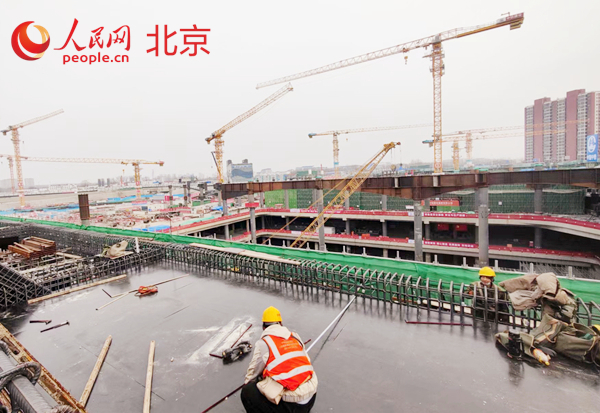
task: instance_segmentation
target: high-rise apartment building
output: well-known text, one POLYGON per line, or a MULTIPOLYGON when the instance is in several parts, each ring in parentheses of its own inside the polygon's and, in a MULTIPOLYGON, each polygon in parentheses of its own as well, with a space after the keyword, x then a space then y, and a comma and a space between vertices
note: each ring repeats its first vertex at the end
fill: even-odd
POLYGON ((586 93, 584 89, 568 91, 566 97, 558 99, 553 101, 548 97, 535 100, 533 105, 525 108, 525 162, 558 162, 578 160, 585 161, 586 153, 586 136, 599 133, 600 129, 600 92, 592 92, 586 93))

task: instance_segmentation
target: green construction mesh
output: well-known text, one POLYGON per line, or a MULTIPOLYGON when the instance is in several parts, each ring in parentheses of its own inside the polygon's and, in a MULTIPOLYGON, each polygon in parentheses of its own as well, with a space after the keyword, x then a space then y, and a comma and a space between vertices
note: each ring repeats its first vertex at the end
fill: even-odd
MULTIPOLYGON (((139 231, 89 226, 85 227, 73 224, 6 217, 2 217, 0 220, 26 222, 91 231, 108 234, 132 237, 146 237, 162 242, 173 242, 183 244, 197 243, 221 247, 234 247, 266 253, 286 258, 304 260, 314 260, 322 262, 360 267, 366 269, 410 275, 430 278, 431 282, 436 282, 441 279, 447 282, 462 283, 470 283, 478 279, 476 269, 436 265, 367 256, 362 256, 278 247, 254 244, 247 244, 214 239, 210 239, 166 234, 153 234, 139 231)), ((600 283, 593 280, 577 280, 561 279, 561 285, 571 291, 586 302, 591 301, 600 302, 600 283)), ((497 281, 515 277, 514 273, 497 272, 497 281)))

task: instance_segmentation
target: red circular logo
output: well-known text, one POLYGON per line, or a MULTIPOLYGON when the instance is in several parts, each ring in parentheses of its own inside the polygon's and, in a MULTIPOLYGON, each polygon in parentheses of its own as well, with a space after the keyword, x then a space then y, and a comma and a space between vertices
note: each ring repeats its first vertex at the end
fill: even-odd
POLYGON ((33 25, 40 33, 42 37, 42 43, 38 44, 30 40, 27 34, 27 28, 34 22, 32 21, 21 23, 14 31, 11 40, 13 51, 21 58, 25 60, 36 60, 42 57, 49 46, 50 42, 50 37, 48 31, 43 27, 39 25, 33 25), (33 56, 28 55, 25 52, 32 54, 33 56))

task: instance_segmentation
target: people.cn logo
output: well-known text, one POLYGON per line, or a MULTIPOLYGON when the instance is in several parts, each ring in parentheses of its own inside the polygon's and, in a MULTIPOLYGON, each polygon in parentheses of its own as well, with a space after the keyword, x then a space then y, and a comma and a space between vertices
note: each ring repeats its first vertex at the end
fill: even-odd
POLYGON ((11 41, 14 52, 21 58, 25 60, 37 60, 42 57, 49 46, 50 42, 50 37, 48 31, 43 27, 39 25, 33 25, 40 32, 42 39, 42 43, 34 43, 28 36, 27 29, 34 21, 29 21, 21 24, 14 30, 11 41))

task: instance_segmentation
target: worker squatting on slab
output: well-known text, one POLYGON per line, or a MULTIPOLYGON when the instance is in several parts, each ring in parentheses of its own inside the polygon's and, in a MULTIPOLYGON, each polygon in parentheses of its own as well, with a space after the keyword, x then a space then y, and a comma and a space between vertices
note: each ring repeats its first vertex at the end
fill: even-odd
POLYGON ((494 319, 495 313, 498 312, 498 321, 508 321, 508 306, 506 303, 508 299, 508 295, 502 286, 494 284, 494 280, 496 276, 495 271, 489 267, 482 267, 479 272, 479 280, 470 284, 467 293, 476 297, 474 305, 474 318, 484 318, 484 312, 489 319, 494 319), (495 303, 498 300, 498 307, 497 309, 495 303))
POLYGON ((303 343, 299 335, 283 326, 280 311, 273 307, 268 307, 263 313, 263 333, 255 345, 253 356, 245 377, 245 384, 241 393, 241 400, 247 412, 257 413, 268 412, 287 412, 306 413, 310 411, 315 403, 318 383, 317 377, 303 343))

